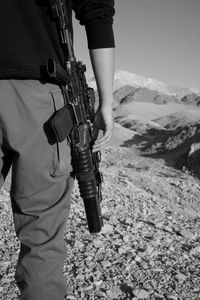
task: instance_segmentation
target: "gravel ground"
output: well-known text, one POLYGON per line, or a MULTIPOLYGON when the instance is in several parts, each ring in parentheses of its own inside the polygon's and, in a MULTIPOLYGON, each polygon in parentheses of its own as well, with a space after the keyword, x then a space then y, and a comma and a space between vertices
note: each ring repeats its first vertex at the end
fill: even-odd
MULTIPOLYGON (((101 167, 104 175, 102 211, 104 222, 104 226, 100 234, 90 235, 87 229, 83 205, 76 184, 72 196, 72 207, 70 217, 66 227, 65 239, 68 253, 64 267, 64 272, 68 289, 68 300, 88 299, 125 300, 131 299, 168 300, 200 300, 200 189, 199 180, 185 171, 180 171, 166 165, 162 159, 155 159, 140 156, 132 149, 110 147, 103 152, 101 167)), ((17 300, 19 295, 14 279, 14 274, 19 248, 19 243, 14 234, 8 191, 4 187, 0 195, 0 260, 1 264, 0 285, 0 300, 17 300)))

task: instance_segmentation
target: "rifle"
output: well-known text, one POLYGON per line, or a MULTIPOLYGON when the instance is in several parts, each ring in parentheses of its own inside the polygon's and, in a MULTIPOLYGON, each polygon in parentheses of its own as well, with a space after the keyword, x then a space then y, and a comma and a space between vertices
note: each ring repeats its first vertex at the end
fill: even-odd
POLYGON ((86 67, 82 62, 76 60, 73 49, 72 36, 70 29, 65 0, 50 0, 52 16, 56 19, 64 55, 64 67, 58 65, 51 57, 46 64, 46 68, 49 78, 53 79, 61 88, 64 98, 65 103, 64 107, 57 111, 51 122, 52 128, 59 143, 66 138, 70 141, 71 149, 73 171, 78 182, 81 197, 83 198, 89 232, 95 233, 100 231, 103 223, 100 207, 100 203, 102 199, 101 187, 103 178, 99 169, 99 165, 101 158, 101 152, 92 153, 92 131, 95 113, 94 108, 95 99, 94 90, 88 86, 85 75, 86 67))

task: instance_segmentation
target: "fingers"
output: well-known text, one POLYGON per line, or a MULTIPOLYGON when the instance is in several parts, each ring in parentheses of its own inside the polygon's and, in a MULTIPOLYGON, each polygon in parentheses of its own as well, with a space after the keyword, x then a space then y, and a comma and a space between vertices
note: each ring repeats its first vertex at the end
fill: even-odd
POLYGON ((109 108, 107 107, 100 108, 102 109, 98 109, 95 116, 93 131, 93 146, 92 151, 95 152, 100 151, 109 145, 109 144, 112 134, 114 124, 112 107, 109 108))
POLYGON ((95 152, 103 150, 103 149, 109 145, 112 135, 112 130, 109 130, 105 132, 102 137, 98 138, 94 143, 92 151, 95 152))

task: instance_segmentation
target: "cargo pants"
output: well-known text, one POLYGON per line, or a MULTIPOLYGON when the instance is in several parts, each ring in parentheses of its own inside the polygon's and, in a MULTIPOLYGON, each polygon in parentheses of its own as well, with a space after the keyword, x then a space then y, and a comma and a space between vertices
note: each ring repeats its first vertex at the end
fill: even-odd
POLYGON ((48 134, 48 130, 45 126, 48 120, 56 110, 63 106, 63 98, 60 88, 56 85, 47 83, 43 84, 36 80, 0 80, 0 154, 1 186, 10 168, 12 165, 11 196, 11 201, 16 234, 20 241, 21 245, 18 262, 16 269, 16 281, 21 293, 21 300, 63 300, 65 295, 65 283, 63 273, 63 266, 66 255, 64 239, 64 231, 70 208, 70 197, 74 180, 70 175, 72 170, 70 148, 66 140, 60 143, 51 143, 48 134))

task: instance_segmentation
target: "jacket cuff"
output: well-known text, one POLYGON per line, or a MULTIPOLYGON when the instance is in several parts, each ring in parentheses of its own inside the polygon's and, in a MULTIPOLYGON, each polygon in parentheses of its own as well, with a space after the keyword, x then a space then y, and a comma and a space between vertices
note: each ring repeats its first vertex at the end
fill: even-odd
POLYGON ((89 49, 108 48, 114 48, 115 46, 114 35, 113 31, 113 27, 111 23, 107 24, 86 24, 85 26, 87 37, 88 47, 89 49))

